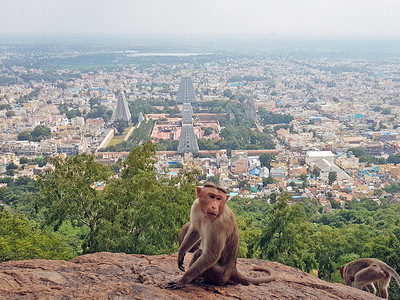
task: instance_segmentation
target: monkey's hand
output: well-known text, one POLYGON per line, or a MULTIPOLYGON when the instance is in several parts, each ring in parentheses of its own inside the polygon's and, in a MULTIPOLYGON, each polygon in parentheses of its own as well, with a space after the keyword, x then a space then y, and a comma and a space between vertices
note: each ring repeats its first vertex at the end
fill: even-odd
POLYGON ((178 255, 178 267, 181 271, 185 271, 185 269, 183 265, 184 261, 184 255, 178 255))
POLYGON ((178 281, 171 281, 173 282, 169 282, 167 288, 170 289, 174 290, 179 289, 185 287, 186 284, 182 282, 178 281))
POLYGON ((181 271, 185 272, 185 267, 183 265, 183 261, 184 257, 180 257, 182 258, 178 258, 178 267, 180 271, 181 269, 181 271))

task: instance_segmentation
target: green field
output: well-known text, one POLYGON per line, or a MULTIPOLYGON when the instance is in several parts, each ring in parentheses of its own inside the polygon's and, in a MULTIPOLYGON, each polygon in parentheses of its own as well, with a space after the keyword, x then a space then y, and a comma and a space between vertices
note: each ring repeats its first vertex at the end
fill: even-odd
POLYGON ((130 127, 126 128, 125 127, 124 133, 122 135, 118 135, 116 134, 107 146, 113 146, 118 144, 124 141, 124 139, 126 135, 129 131, 132 128, 130 127))

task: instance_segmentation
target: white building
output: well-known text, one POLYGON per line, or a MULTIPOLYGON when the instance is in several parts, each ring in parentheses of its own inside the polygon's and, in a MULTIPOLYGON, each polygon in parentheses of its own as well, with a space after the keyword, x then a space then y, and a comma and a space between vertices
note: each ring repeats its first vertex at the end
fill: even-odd
POLYGON ((324 181, 328 181, 329 173, 334 172, 336 172, 337 176, 337 180, 351 180, 352 178, 345 172, 335 164, 325 159, 321 159, 312 164, 314 164, 321 170, 320 173, 320 178, 324 181))
POLYGON ((334 164, 334 160, 335 156, 331 151, 307 151, 306 154, 306 164, 310 165, 315 162, 319 160, 324 159, 334 164))

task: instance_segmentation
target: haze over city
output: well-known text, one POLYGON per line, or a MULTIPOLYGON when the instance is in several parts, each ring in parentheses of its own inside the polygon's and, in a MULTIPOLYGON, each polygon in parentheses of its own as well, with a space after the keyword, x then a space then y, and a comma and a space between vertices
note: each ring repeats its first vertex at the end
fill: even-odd
POLYGON ((392 0, 324 0, 305 0, 301 1, 293 0, 275 1, 267 0, 210 0, 194 1, 174 0, 164 1, 158 0, 136 1, 119 0, 115 1, 93 0, 80 1, 44 0, 32 1, 28 0, 2 1, 2 17, 0 21, 0 34, 123 34, 161 36, 223 36, 235 37, 252 36, 282 38, 348 38, 371 39, 400 39, 400 22, 398 16, 400 9, 400 1, 392 0))

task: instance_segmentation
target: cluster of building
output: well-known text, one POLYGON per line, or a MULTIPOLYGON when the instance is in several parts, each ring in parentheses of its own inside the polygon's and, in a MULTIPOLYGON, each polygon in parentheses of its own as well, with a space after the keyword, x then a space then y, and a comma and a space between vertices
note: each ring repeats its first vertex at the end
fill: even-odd
MULTIPOLYGON (((181 110, 181 117, 170 118, 164 114, 144 114, 141 119, 157 119, 151 135, 153 142, 163 139, 179 141, 178 152, 157 152, 157 170, 171 177, 184 169, 197 169, 207 179, 217 180, 235 193, 248 197, 268 195, 275 192, 290 192, 294 198, 313 198, 328 206, 332 197, 339 202, 364 197, 375 197, 376 191, 393 182, 398 182, 400 171, 398 165, 362 163, 349 150, 354 148, 363 150, 365 154, 384 159, 399 152, 400 120, 400 65, 388 60, 371 61, 367 59, 350 60, 317 58, 313 59, 256 58, 236 59, 232 58, 207 64, 199 68, 186 63, 172 66, 163 64, 146 67, 128 66, 117 71, 82 72, 79 77, 63 82, 64 86, 42 82, 19 83, 0 87, 0 159, 3 170, 11 160, 18 164, 18 156, 36 157, 40 155, 73 154, 85 152, 97 153, 99 161, 114 162, 128 153, 96 152, 100 148, 106 146, 114 131, 112 121, 131 122, 128 104, 138 100, 176 100, 181 110), (223 100, 235 101, 242 96, 250 100, 249 117, 257 122, 259 130, 268 127, 273 134, 277 146, 276 150, 237 150, 229 154, 225 151, 201 151, 198 146, 197 138, 220 139, 221 126, 220 121, 229 117, 226 113, 212 114, 193 114, 193 106, 202 101, 223 100), (261 109, 278 114, 289 114, 295 118, 287 128, 274 129, 274 124, 266 126, 257 111, 261 109), (18 140, 19 132, 32 131, 37 125, 44 125, 52 130, 51 138, 36 142, 18 140), (98 104, 113 112, 112 117, 107 122, 101 117, 83 117, 93 110, 92 99, 97 99, 98 104), (275 157, 269 168, 262 166, 259 157, 265 153, 273 153, 275 157), (59 107, 79 111, 81 116, 68 117, 59 107), (182 76, 187 69, 191 70, 191 77, 182 76), (337 174, 334 182, 329 177, 330 173, 337 174), (254 80, 244 80, 250 75, 254 80)), ((18 72, 38 72, 20 66, 18 72)), ((71 70, 59 70, 60 74, 68 74, 71 70)))

